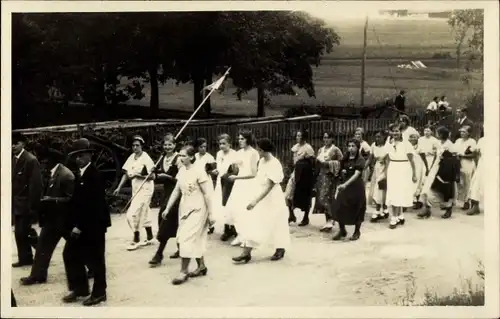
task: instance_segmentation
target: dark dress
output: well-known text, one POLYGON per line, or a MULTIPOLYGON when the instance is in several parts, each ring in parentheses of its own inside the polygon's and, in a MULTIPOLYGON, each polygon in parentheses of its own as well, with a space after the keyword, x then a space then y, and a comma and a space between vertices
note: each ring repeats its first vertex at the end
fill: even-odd
POLYGON ((294 174, 295 182, 295 187, 293 195, 293 207, 298 208, 307 213, 308 213, 311 207, 314 187, 315 183, 314 169, 315 167, 315 158, 309 157, 298 160, 295 164, 294 174))
MULTIPOLYGON (((178 225, 178 213, 180 198, 178 199, 164 221, 162 217, 162 213, 166 208, 169 198, 175 187, 177 181, 166 178, 157 178, 155 182, 163 184, 164 188, 164 195, 158 217, 158 221, 159 227, 157 237, 158 241, 163 242, 168 240, 168 239, 176 237, 178 225)), ((171 165, 165 166, 165 157, 162 158, 159 167, 156 172, 157 175, 161 173, 169 175, 175 178, 179 169, 177 165, 178 155, 177 153, 169 163, 171 165)))
POLYGON ((339 191, 333 206, 333 219, 341 224, 348 225, 355 225, 363 222, 366 209, 366 199, 364 183, 362 178, 362 174, 365 164, 363 157, 358 155, 355 159, 342 159, 340 170, 342 184, 348 180, 353 176, 356 170, 360 171, 361 173, 358 178, 349 185, 346 189, 339 191))
POLYGON ((446 202, 454 197, 455 191, 454 183, 460 179, 460 163, 456 156, 453 156, 449 151, 445 151, 442 155, 442 159, 441 159, 436 177, 431 186, 431 189, 442 195, 444 201, 446 202))

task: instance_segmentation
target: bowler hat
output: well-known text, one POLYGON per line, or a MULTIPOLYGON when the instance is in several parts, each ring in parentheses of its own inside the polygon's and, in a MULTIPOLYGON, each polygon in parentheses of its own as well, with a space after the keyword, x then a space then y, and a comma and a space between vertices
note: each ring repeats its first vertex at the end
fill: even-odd
POLYGON ((25 143, 26 141, 26 137, 21 133, 17 132, 13 132, 12 135, 12 144, 18 144, 16 143, 21 142, 25 143))
POLYGON ((90 141, 86 138, 82 138, 75 140, 72 145, 71 152, 69 152, 68 157, 73 156, 80 153, 93 153, 95 150, 91 148, 91 146, 90 141))

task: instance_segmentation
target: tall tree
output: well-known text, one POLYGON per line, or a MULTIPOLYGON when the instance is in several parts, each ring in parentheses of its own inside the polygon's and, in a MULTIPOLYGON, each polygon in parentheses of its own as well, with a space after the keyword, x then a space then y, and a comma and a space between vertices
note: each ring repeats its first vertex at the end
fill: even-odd
POLYGON ((484 9, 466 9, 464 10, 453 10, 448 20, 448 24, 451 26, 455 38, 456 48, 456 58, 457 68, 460 68, 464 42, 468 39, 468 56, 479 54, 482 61, 483 43, 484 17, 484 9))

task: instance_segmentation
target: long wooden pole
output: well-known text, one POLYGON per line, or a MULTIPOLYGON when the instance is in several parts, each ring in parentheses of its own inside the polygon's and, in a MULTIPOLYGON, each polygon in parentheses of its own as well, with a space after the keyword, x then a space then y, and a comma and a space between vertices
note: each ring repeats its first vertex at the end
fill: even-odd
POLYGON ((365 88, 365 73, 366 65, 367 45, 367 40, 368 20, 368 16, 366 16, 365 21, 364 30, 363 51, 362 57, 361 76, 361 103, 360 103, 362 107, 364 106, 365 88))

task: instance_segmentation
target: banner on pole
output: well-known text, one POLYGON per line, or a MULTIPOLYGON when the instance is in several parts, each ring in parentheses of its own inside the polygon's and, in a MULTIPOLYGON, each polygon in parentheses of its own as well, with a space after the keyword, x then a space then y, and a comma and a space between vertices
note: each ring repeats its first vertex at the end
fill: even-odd
POLYGON ((229 72, 231 68, 229 68, 221 78, 209 85, 203 88, 202 92, 203 91, 219 90, 224 81, 229 73, 229 72))

